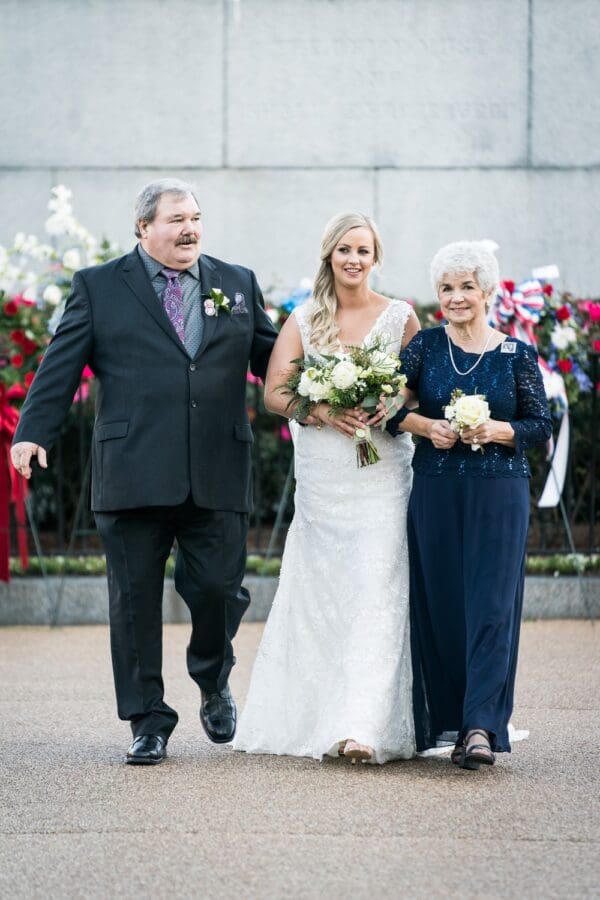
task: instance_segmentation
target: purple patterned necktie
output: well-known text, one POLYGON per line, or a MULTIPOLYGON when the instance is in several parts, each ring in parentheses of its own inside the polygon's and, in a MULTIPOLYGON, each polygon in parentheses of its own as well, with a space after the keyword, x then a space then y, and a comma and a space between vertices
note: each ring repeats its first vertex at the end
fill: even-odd
POLYGON ((163 293, 162 298, 163 306, 181 342, 185 345, 185 335, 183 301, 183 290, 179 279, 180 271, 166 268, 162 268, 161 272, 167 280, 167 284, 163 293))

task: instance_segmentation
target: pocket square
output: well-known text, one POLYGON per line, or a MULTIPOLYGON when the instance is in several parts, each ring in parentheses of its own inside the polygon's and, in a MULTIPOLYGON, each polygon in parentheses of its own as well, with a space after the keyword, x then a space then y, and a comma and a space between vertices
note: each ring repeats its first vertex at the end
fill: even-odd
POLYGON ((234 304, 231 311, 231 315, 235 315, 248 314, 248 310, 245 303, 245 297, 243 293, 235 293, 234 298, 234 304))

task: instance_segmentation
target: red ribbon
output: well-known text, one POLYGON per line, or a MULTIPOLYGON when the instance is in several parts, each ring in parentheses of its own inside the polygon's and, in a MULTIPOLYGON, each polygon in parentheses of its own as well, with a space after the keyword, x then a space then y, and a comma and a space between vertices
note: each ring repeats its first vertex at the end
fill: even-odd
POLYGON ((26 521, 25 499, 27 495, 27 480, 16 471, 11 462, 10 450, 19 418, 19 411, 10 404, 10 400, 23 399, 27 393, 19 384, 7 389, 5 383, 0 383, 0 581, 10 581, 9 563, 10 547, 10 504, 14 503, 17 528, 17 540, 20 559, 23 569, 27 569, 29 561, 26 521))

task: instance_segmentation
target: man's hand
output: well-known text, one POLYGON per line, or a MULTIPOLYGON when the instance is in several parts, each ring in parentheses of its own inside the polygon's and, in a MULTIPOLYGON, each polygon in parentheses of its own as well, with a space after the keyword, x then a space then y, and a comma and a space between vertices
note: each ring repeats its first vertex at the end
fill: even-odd
POLYGON ((30 463, 33 456, 37 456, 38 464, 43 468, 47 468, 47 454, 44 448, 34 443, 23 441, 13 445, 11 449, 11 460, 13 465, 18 472, 27 479, 31 478, 32 471, 30 463))

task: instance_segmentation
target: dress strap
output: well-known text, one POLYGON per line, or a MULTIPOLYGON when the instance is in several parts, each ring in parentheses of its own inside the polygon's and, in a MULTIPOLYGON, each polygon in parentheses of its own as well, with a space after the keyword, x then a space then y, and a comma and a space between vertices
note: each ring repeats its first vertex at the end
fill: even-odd
POLYGON ((383 314, 372 330, 371 335, 377 335, 388 336, 391 341, 401 343, 403 338, 405 327, 412 311, 412 306, 404 300, 391 299, 388 306, 383 314))

